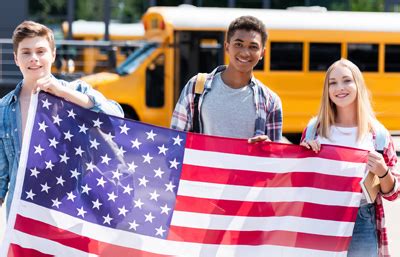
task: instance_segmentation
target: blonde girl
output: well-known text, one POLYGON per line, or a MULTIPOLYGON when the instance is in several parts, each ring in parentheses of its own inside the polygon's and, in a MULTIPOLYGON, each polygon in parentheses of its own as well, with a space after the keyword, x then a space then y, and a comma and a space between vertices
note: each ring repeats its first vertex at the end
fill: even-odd
POLYGON ((388 131, 376 118, 372 109, 368 90, 361 72, 357 66, 349 60, 341 59, 332 64, 327 71, 325 79, 320 109, 316 118, 312 119, 303 134, 301 145, 318 153, 322 144, 338 145, 370 150, 368 156, 367 169, 380 177, 381 191, 374 204, 369 204, 364 197, 361 201, 348 253, 349 257, 385 257, 390 256, 388 250, 388 241, 384 224, 384 211, 382 203, 382 198, 392 201, 399 197, 398 174, 394 169, 397 159, 392 140, 388 131))

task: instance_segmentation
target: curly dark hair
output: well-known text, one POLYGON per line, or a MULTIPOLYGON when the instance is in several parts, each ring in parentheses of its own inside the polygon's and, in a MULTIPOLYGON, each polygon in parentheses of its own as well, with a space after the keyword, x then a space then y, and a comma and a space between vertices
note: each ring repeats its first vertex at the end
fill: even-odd
POLYGON ((229 42, 236 31, 239 30, 253 31, 257 32, 261 35, 263 48, 264 47, 267 39, 267 35, 266 28, 263 22, 257 18, 253 16, 241 16, 232 21, 229 26, 227 33, 227 42, 229 42))

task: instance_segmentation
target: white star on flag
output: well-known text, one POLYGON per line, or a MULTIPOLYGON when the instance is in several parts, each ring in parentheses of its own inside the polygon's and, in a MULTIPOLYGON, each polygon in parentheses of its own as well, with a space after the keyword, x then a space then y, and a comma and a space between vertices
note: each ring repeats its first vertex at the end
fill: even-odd
POLYGON ((92 209, 96 209, 95 208, 99 210, 100 210, 100 206, 103 204, 100 202, 99 203, 99 199, 96 199, 96 201, 92 201, 93 205, 92 209))
POLYGON ((128 130, 130 130, 130 128, 125 125, 127 124, 122 125, 124 126, 119 126, 119 127, 121 130, 120 134, 124 134, 128 135, 128 130))
POLYGON ((82 126, 78 126, 80 130, 79 129, 79 133, 83 133, 86 134, 86 132, 88 129, 85 125, 85 124, 80 125, 82 126))
POLYGON ((83 219, 85 215, 85 214, 88 212, 84 210, 83 207, 83 205, 81 208, 77 208, 78 213, 77 216, 82 216, 83 219))
POLYGON ((110 159, 106 153, 104 156, 101 156, 102 160, 101 163, 106 163, 104 164, 109 165, 109 160, 110 162, 111 158, 110 159))
POLYGON ((90 148, 96 148, 94 149, 98 150, 98 146, 100 145, 97 141, 96 139, 92 139, 94 140, 90 140, 89 139, 90 145, 91 143, 90 148))
POLYGON ((66 153, 66 151, 63 155, 59 155, 61 159, 60 162, 64 162, 66 165, 68 160, 69 159, 71 158, 67 156, 66 153))
POLYGON ((68 113, 68 117, 72 117, 74 120, 76 115, 73 110, 74 109, 69 109, 71 110, 67 111, 68 113))
POLYGON ((108 213, 107 216, 103 216, 104 220, 103 224, 107 224, 111 225, 111 221, 114 219, 110 217, 108 213))
POLYGON ((131 141, 132 145, 132 148, 137 148, 139 151, 139 148, 142 143, 138 141, 137 137, 134 141, 131 141))
POLYGON ((46 100, 42 100, 43 105, 41 106, 44 108, 48 109, 49 111, 49 108, 52 104, 47 100, 49 99, 44 99, 46 100))
POLYGON ((26 192, 27 196, 26 199, 30 199, 33 200, 33 198, 36 194, 33 193, 31 189, 28 193, 28 191, 26 192))
POLYGON ((52 203, 52 207, 56 207, 58 210, 61 203, 58 199, 58 198, 55 199, 53 199, 51 200, 53 204, 52 203))
POLYGON ((46 133, 46 128, 48 128, 48 127, 45 123, 44 121, 40 123, 38 123, 39 127, 39 131, 42 131, 46 133))
POLYGON ((67 194, 67 200, 72 200, 70 201, 74 202, 74 200, 76 197, 72 191, 68 193, 67 194))
POLYGON ((34 154, 35 152, 35 154, 38 153, 40 154, 38 155, 42 155, 42 151, 44 151, 43 147, 42 149, 39 143, 39 145, 38 146, 34 146, 35 150, 34 154))
POLYGON ((74 136, 70 133, 69 129, 67 132, 64 132, 64 138, 65 140, 69 140, 71 143, 71 138, 74 136))
POLYGON ((142 157, 144 158, 143 163, 147 163, 146 162, 150 164, 152 159, 153 159, 153 156, 152 158, 148 152, 147 155, 143 155, 142 157))
POLYGON ((166 150, 167 152, 168 148, 166 148, 164 144, 160 147, 159 145, 158 147, 159 151, 159 155, 160 154, 166 155, 166 150))
POLYGON ((60 126, 60 122, 63 120, 59 118, 59 115, 55 115, 57 116, 53 116, 53 123, 58 125, 59 126, 60 126))
POLYGON ((41 188, 41 192, 46 191, 44 192, 48 193, 48 190, 52 188, 48 186, 47 183, 47 181, 45 184, 41 184, 42 190, 41 188))
POLYGON ((37 179, 37 175, 40 174, 40 170, 39 172, 36 167, 32 169, 30 169, 31 173, 31 176, 35 176, 37 179))
POLYGON ((95 119, 97 120, 93 120, 94 125, 92 126, 100 128, 102 126, 100 125, 104 123, 102 122, 101 122, 99 118, 95 119))
POLYGON ((179 135, 179 133, 177 136, 173 138, 174 142, 173 145, 177 145, 181 146, 181 141, 182 141, 184 140, 180 138, 179 135))
POLYGON ((126 192, 129 196, 130 195, 132 190, 134 189, 132 188, 131 188, 129 184, 128 185, 124 187, 123 185, 124 191, 123 193, 125 194, 126 192))
POLYGON ((170 168, 173 168, 178 169, 178 165, 181 164, 175 160, 177 159, 175 157, 173 161, 169 161, 171 165, 170 164, 170 168))
POLYGON ((147 140, 151 139, 152 141, 156 140, 154 138, 157 134, 154 133, 152 129, 150 132, 146 132, 147 136, 147 140))

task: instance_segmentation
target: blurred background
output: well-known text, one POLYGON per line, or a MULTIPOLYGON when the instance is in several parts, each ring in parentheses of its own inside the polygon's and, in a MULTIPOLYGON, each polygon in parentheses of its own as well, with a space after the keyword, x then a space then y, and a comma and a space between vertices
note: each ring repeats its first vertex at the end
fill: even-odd
MULTIPOLYGON (((15 0, 3 2, 0 11, 0 97, 15 87, 22 77, 13 60, 11 37, 16 26, 24 20, 32 20, 45 24, 53 29, 57 42, 57 59, 53 68, 54 75, 67 80, 84 79, 108 97, 117 101, 123 106, 126 117, 168 127, 173 107, 185 82, 198 72, 210 72, 215 66, 229 62, 223 52, 224 35, 227 24, 237 15, 253 14, 262 18, 268 28, 269 36, 265 58, 256 67, 254 75, 279 94, 284 106, 284 134, 292 142, 297 142, 302 129, 317 111, 325 71, 330 64, 341 57, 349 58, 360 67, 372 92, 375 109, 379 118, 392 133, 399 147, 400 122, 400 0, 182 0, 15 0), (163 9, 158 6, 183 7, 179 9, 163 9), (197 11, 189 6, 205 7, 197 11), (288 8, 299 12, 287 12, 288 8)), ((398 203, 385 203, 393 257, 400 256, 400 207, 398 203)), ((0 225, 0 230, 4 230, 4 225, 0 225)))

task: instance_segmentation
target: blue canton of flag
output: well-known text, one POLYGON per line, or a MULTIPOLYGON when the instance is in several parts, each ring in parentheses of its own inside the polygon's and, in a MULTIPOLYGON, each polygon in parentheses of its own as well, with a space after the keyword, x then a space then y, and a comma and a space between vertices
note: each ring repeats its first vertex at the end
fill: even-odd
POLYGON ((183 159, 185 133, 157 127, 86 110, 51 95, 40 93, 37 113, 33 128, 29 155, 21 198, 44 207, 56 210, 80 219, 108 227, 166 239, 175 203, 183 159))

